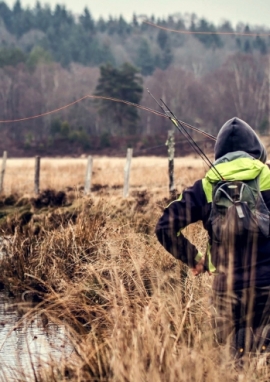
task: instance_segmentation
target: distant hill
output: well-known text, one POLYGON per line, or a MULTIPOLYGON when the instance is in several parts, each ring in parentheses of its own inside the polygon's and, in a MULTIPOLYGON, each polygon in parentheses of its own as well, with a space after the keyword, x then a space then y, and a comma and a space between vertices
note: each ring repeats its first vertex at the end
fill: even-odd
MULTIPOLYGON (((87 94, 95 94, 100 75, 100 67, 109 64, 116 69, 127 63, 137 68, 144 91, 141 104, 156 109, 157 105, 145 90, 149 88, 156 97, 164 99, 179 118, 215 135, 225 121, 234 116, 244 119, 261 134, 269 134, 270 96, 269 92, 270 72, 269 65, 270 39, 259 35, 266 28, 240 24, 233 28, 229 21, 215 26, 211 21, 199 18, 195 15, 184 16, 180 13, 164 19, 152 17, 151 22, 166 28, 194 32, 206 32, 210 34, 179 34, 156 28, 145 23, 135 15, 130 23, 122 17, 95 20, 87 7, 82 14, 76 16, 62 5, 58 5, 53 9, 37 2, 34 8, 23 8, 19 0, 11 8, 4 2, 0 2, 0 129, 3 147, 10 148, 17 154, 39 152, 56 153, 62 147, 77 153, 108 147, 118 149, 125 126, 118 126, 110 117, 110 113, 104 118, 96 102, 86 99, 70 107, 45 116, 11 123, 6 121, 34 116, 58 109, 79 99, 87 94), (219 35, 214 32, 247 33, 254 32, 255 36, 219 35)), ((169 121, 146 111, 140 111, 139 116, 134 114, 134 124, 123 141, 129 143, 129 134, 138 137, 136 142, 143 147, 160 141, 170 127, 169 121)), ((115 84, 116 88, 127 85, 123 82, 115 84)), ((123 89, 122 98, 126 97, 123 89)), ((112 112, 118 111, 112 107, 112 112)))

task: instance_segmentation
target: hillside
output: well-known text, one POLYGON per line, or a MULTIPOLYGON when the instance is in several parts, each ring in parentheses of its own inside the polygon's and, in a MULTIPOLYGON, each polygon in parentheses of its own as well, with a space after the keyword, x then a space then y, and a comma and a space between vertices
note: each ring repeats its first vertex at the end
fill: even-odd
POLYGON ((110 153, 125 149, 129 146, 144 148, 162 144, 170 123, 151 112, 134 109, 107 101, 101 104, 84 96, 97 94, 134 102, 156 110, 158 106, 146 91, 148 87, 158 100, 161 96, 179 118, 215 135, 226 120, 234 116, 244 119, 259 133, 267 134, 269 127, 269 56, 270 40, 261 34, 269 31, 264 28, 240 24, 233 28, 228 20, 219 25, 192 15, 172 15, 165 20, 152 17, 151 21, 160 27, 199 33, 189 35, 170 32, 145 23, 135 15, 132 21, 128 23, 123 17, 93 20, 90 10, 86 8, 81 15, 76 16, 59 4, 53 9, 46 5, 42 7, 39 3, 33 8, 23 8, 17 0, 13 7, 9 8, 4 2, 0 2, 0 109, 1 149, 6 149, 14 156, 29 156, 37 153, 51 155, 80 155, 87 151, 110 153), (116 94, 112 85, 109 94, 105 82, 101 83, 102 73, 107 70, 115 84, 116 94), (135 73, 135 82, 133 88, 128 77, 121 77, 127 67, 135 73), (138 84, 141 89, 136 102, 133 99, 132 92, 138 84), (233 33, 224 35, 218 33, 233 33))

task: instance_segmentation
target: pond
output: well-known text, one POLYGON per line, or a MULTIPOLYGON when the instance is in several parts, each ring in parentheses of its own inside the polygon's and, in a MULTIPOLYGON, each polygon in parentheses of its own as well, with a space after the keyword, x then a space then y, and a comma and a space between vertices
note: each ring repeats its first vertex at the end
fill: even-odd
POLYGON ((0 292, 0 363, 1 367, 0 372, 0 381, 36 381, 41 367, 49 367, 54 363, 60 365, 61 361, 70 357, 74 350, 68 338, 68 334, 64 326, 57 325, 50 322, 45 315, 37 315, 26 320, 22 319, 27 310, 27 306, 23 303, 19 303, 13 299, 8 298, 3 292, 0 292))

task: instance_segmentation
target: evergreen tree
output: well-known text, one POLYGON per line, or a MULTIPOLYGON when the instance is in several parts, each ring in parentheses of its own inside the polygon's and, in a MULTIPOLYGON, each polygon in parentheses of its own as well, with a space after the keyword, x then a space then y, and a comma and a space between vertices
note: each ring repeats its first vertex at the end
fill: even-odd
POLYGON ((79 18, 81 24, 84 29, 85 30, 89 32, 95 32, 95 24, 93 19, 87 7, 85 7, 83 15, 82 14, 79 18))
MULTIPOLYGON (((100 66, 100 76, 95 94, 101 96, 116 98, 134 103, 139 103, 141 99, 143 91, 141 78, 138 74, 138 70, 133 66, 128 63, 125 63, 118 69, 109 64, 100 66)), ((103 119, 115 123, 120 132, 124 133, 131 132, 135 132, 136 124, 139 118, 138 112, 137 108, 125 104, 106 101, 102 100, 98 102, 98 112, 103 119)))
POLYGON ((50 53, 41 47, 39 46, 35 46, 30 53, 27 59, 26 63, 30 69, 34 70, 39 63, 48 64, 52 62, 52 57, 50 53))
POLYGON ((122 16, 120 16, 118 22, 118 26, 117 31, 119 35, 123 36, 131 33, 131 26, 126 22, 122 16))
POLYGON ((24 63, 26 60, 26 56, 24 52, 17 48, 3 48, 1 49, 0 50, 0 67, 9 66, 15 66, 20 63, 24 63))
POLYGON ((107 26, 108 34, 111 35, 112 35, 117 32, 117 21, 113 18, 110 16, 108 22, 107 21, 107 26))
POLYGON ((250 53, 252 50, 251 45, 249 40, 246 40, 244 44, 243 52, 244 51, 246 53, 250 53))
POLYGON ((137 58, 136 62, 141 71, 142 75, 150 75, 154 72, 155 66, 154 59, 151 52, 150 46, 147 40, 143 39, 140 44, 139 49, 137 54, 137 58))
POLYGON ((234 32, 233 28, 230 22, 228 21, 224 21, 222 25, 220 26, 219 31, 224 32, 230 32, 230 33, 234 32))
POLYGON ((38 2, 37 2, 33 12, 34 13, 35 23, 35 28, 40 30, 46 33, 52 21, 52 13, 51 9, 49 5, 45 5, 45 6, 46 7, 42 8, 40 3, 38 2))
POLYGON ((107 25, 103 18, 101 16, 97 22, 97 28, 101 33, 102 31, 102 33, 106 31, 107 27, 107 25))
POLYGON ((223 44, 220 38, 216 33, 215 35, 216 29, 213 24, 209 23, 204 19, 201 19, 197 27, 196 26, 193 20, 192 22, 191 31, 208 32, 213 32, 213 34, 195 34, 194 37, 196 38, 203 44, 208 48, 221 48, 223 44))
POLYGON ((15 4, 14 2, 13 10, 13 14, 14 16, 19 15, 23 12, 22 9, 21 5, 21 1, 20 0, 16 0, 15 4))
POLYGON ((159 47, 163 50, 164 50, 166 45, 168 41, 168 36, 167 32, 161 29, 160 29, 157 36, 157 40, 159 47))
POLYGON ((165 47, 165 48, 162 54, 160 62, 160 68, 164 70, 172 63, 173 56, 171 48, 169 44, 165 47))
POLYGON ((265 55, 266 53, 267 55, 267 46, 265 40, 259 36, 258 35, 254 41, 253 40, 253 45, 254 49, 259 50, 261 54, 265 55))
POLYGON ((132 20, 132 26, 136 28, 139 26, 139 25, 136 14, 134 12, 132 20))
POLYGON ((8 31, 12 32, 12 24, 13 26, 12 17, 12 12, 9 8, 4 2, 0 2, 0 17, 3 21, 4 22, 6 27, 8 31))
POLYGON ((12 21, 11 26, 11 32, 15 34, 18 37, 20 37, 25 33, 31 30, 35 25, 34 21, 34 17, 32 13, 29 9, 24 10, 21 6, 21 4, 20 0, 17 0, 14 4, 11 21, 12 21))
POLYGON ((242 51, 242 43, 239 37, 237 37, 236 40, 236 45, 238 50, 242 51))

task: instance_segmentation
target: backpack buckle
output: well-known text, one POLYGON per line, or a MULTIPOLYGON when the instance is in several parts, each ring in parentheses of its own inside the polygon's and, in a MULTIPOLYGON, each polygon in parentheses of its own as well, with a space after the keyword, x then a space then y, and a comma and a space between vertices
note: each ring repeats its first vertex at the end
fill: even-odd
POLYGON ((231 198, 234 202, 239 202, 241 197, 241 193, 240 186, 237 182, 236 184, 231 184, 227 186, 228 191, 231 198))
POLYGON ((245 217, 242 207, 240 203, 235 203, 236 210, 239 218, 241 219, 245 217))

